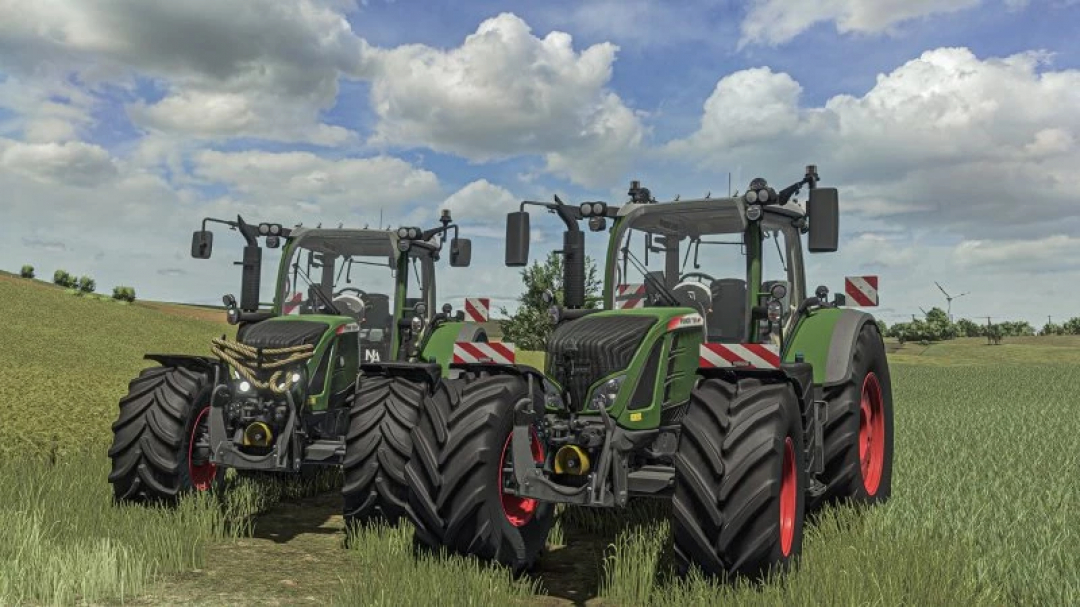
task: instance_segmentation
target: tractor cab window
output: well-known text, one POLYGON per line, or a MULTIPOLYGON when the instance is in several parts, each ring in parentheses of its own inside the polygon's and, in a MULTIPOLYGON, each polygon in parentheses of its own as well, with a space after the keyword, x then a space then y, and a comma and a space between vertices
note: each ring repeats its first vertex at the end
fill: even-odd
MULTIPOLYGON (((729 199, 718 199, 647 205, 632 209, 618 227, 611 307, 621 309, 655 306, 684 306, 699 310, 705 319, 707 339, 711 342, 740 343, 748 340, 752 305, 748 287, 747 248, 745 238, 747 224, 743 203, 729 199)), ((769 213, 762 221, 763 233, 763 288, 778 280, 785 281, 789 287, 788 298, 793 297, 789 239, 793 238, 798 248, 798 234, 790 225, 790 219, 772 218, 769 213)))
POLYGON ((281 290, 282 313, 288 315, 329 314, 350 316, 356 319, 361 328, 361 339, 368 342, 389 344, 393 331, 395 284, 399 253, 389 232, 337 230, 313 230, 299 236, 291 252, 281 290))

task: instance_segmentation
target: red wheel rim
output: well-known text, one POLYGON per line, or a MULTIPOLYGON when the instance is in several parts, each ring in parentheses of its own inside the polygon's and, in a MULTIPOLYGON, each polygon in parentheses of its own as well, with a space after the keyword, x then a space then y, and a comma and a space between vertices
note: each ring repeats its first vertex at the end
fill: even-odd
MULTIPOLYGON (((508 478, 513 478, 513 465, 507 466, 507 455, 513 456, 510 450, 513 436, 511 432, 504 444, 499 463, 499 484, 502 509, 508 522, 515 527, 522 527, 531 521, 538 505, 538 500, 531 498, 524 498, 505 492, 505 482, 508 478)), ((530 445, 534 463, 544 463, 544 453, 543 448, 534 429, 531 429, 530 445)))
POLYGON ((885 433, 883 409, 883 399, 881 385, 875 373, 869 372, 866 377, 862 386, 860 412, 859 439, 859 451, 863 484, 868 495, 873 496, 878 492, 884 466, 884 453, 885 433))
POLYGON ((791 437, 785 437, 780 494, 780 530, 781 552, 785 557, 790 554, 794 538, 797 500, 797 474, 793 441, 791 437))
POLYGON ((195 444, 200 436, 208 434, 208 418, 210 407, 206 406, 199 412, 192 427, 188 442, 188 455, 187 460, 189 476, 195 489, 199 491, 206 491, 210 488, 216 476, 217 466, 208 460, 200 464, 196 463, 194 456, 195 452, 195 444))

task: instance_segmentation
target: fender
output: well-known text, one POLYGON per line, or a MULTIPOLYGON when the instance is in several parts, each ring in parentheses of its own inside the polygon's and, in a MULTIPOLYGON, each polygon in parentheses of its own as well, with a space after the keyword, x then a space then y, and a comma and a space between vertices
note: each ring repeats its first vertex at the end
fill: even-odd
POLYGON ((860 330, 867 324, 876 324, 876 319, 870 314, 856 309, 822 308, 812 312, 801 319, 785 345, 784 363, 794 362, 796 354, 802 354, 806 362, 813 364, 813 383, 828 388, 847 382, 852 376, 852 356, 860 330))
POLYGON ((364 376, 398 377, 414 381, 421 381, 427 384, 432 391, 442 378, 442 371, 440 365, 433 363, 385 362, 383 363, 362 364, 359 379, 362 383, 364 376))
POLYGON ((196 371, 213 372, 215 368, 224 366, 220 361, 212 357, 192 355, 176 354, 147 354, 142 358, 158 362, 161 366, 168 367, 178 367, 196 371))
POLYGON ((447 375, 450 363, 453 359, 454 343, 459 342, 488 342, 488 337, 486 331, 480 324, 469 322, 449 322, 438 326, 427 340, 420 357, 421 362, 439 364, 442 368, 443 377, 447 375))

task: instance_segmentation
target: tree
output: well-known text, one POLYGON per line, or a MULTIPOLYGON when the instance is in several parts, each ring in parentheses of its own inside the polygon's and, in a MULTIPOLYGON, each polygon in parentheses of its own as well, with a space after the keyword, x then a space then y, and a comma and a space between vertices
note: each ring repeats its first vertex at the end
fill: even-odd
POLYGON ((56 285, 67 288, 77 288, 77 279, 64 270, 63 269, 59 269, 54 272, 53 281, 56 285))
POLYGON ((1065 322, 1063 326, 1064 332, 1069 335, 1080 335, 1080 317, 1074 317, 1065 322))
POLYGON ((1052 323, 1046 323, 1042 328, 1039 335, 1065 335, 1065 330, 1063 326, 1058 324, 1052 323))
MULTIPOLYGON (((523 350, 543 350, 553 328, 548 312, 551 305, 544 302, 543 296, 546 291, 551 291, 560 306, 563 301, 563 258, 559 253, 551 252, 543 263, 535 260, 532 265, 521 271, 525 292, 518 298, 519 304, 518 310, 511 316, 505 308, 500 308, 500 313, 510 318, 501 322, 503 340, 514 343, 517 348, 523 350)), ((591 258, 586 257, 586 307, 593 308, 597 307, 601 286, 596 265, 591 258)))
POLYGON ((884 336, 888 336, 888 327, 884 320, 877 320, 876 322, 880 335, 884 336))
POLYGON ((94 292, 96 288, 96 282, 91 277, 83 275, 77 282, 77 287, 80 292, 89 294, 94 292))
POLYGON ((20 276, 24 278, 32 279, 35 275, 34 273, 34 269, 32 265, 24 265, 21 269, 20 276))
POLYGON ((982 337, 985 333, 985 327, 974 322, 966 318, 960 318, 955 324, 958 334, 965 337, 982 337))

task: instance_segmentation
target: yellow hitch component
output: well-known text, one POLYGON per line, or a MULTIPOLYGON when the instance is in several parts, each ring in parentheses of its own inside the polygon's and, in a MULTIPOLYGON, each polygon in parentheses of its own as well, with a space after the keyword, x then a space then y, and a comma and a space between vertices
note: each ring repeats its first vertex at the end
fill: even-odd
POLYGON ((560 474, 583 475, 587 474, 590 468, 590 461, 586 452, 576 445, 566 445, 557 450, 554 462, 554 470, 556 474, 560 474))
POLYGON ((270 446, 273 437, 271 429, 264 422, 254 422, 245 429, 243 435, 243 445, 247 446, 266 447, 270 446))

